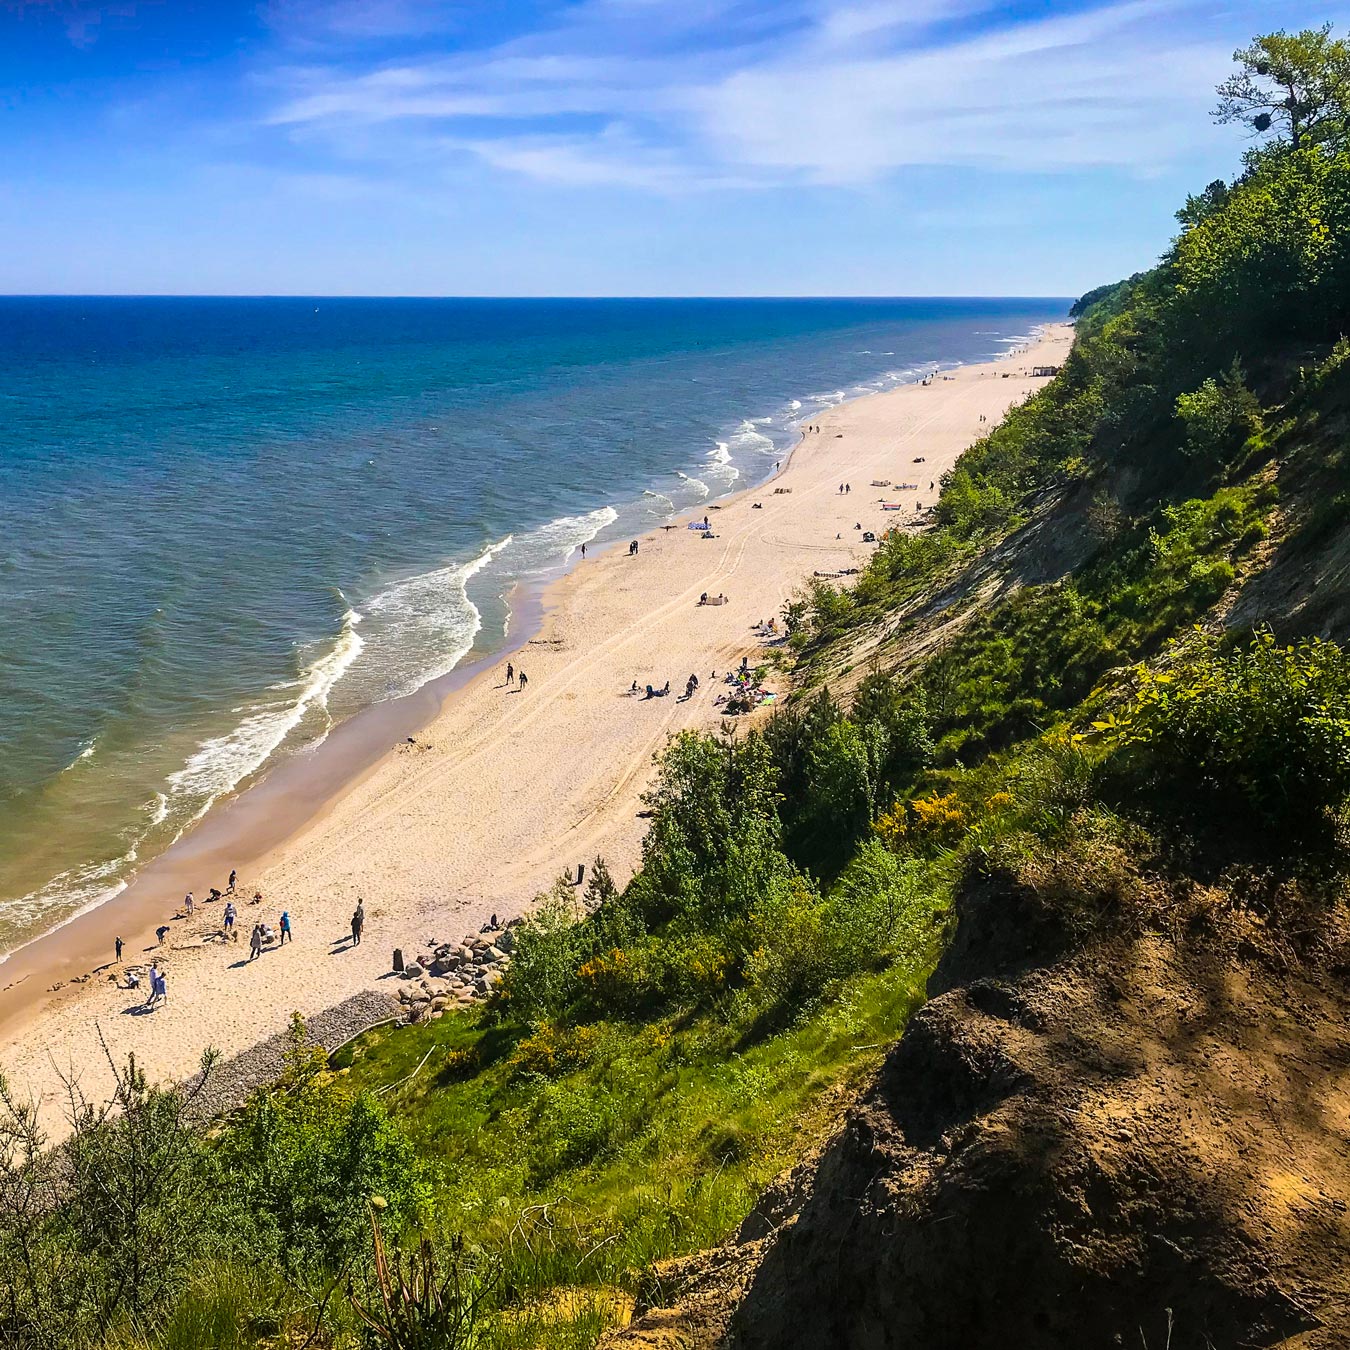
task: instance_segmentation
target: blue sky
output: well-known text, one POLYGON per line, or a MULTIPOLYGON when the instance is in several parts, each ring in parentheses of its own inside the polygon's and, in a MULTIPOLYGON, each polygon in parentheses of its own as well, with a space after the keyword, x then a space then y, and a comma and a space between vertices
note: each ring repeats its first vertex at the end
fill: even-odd
POLYGON ((1274 0, 990 3, 985 0, 170 0, 0 0, 0 292, 283 294, 633 295, 952 294, 1070 295, 1148 264, 1167 243, 1184 193, 1234 169, 1244 144, 1239 130, 1213 127, 1207 114, 1234 48, 1258 32, 1319 24, 1327 15, 1274 0))

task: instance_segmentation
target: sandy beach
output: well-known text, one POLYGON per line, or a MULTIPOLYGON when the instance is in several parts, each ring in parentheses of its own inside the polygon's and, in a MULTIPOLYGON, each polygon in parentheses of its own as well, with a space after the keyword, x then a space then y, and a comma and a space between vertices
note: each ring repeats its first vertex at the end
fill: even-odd
POLYGON ((653 757, 673 732, 718 724, 722 674, 762 649, 753 625, 774 615, 809 574, 861 566, 871 550, 858 531, 915 525, 937 494, 934 485, 979 433, 1042 382, 1023 372, 1063 361, 1072 333, 1057 324, 1025 351, 841 405, 821 417, 772 481, 709 506, 712 539, 685 527, 693 512, 642 538, 635 557, 624 544, 594 551, 541 594, 515 597, 515 646, 411 696, 352 719, 313 754, 296 756, 200 825, 113 901, 21 950, 0 968, 0 1064, 16 1089, 40 1097, 45 1121, 59 1130, 61 1074, 72 1072, 92 1095, 102 1094, 109 1077, 99 1037, 118 1060, 131 1051, 153 1079, 186 1077, 208 1045, 231 1055, 281 1030, 293 1009, 310 1016, 387 978, 394 947, 410 953, 477 929, 490 914, 514 917, 560 873, 602 854, 621 884, 637 862, 644 825, 639 798, 653 774, 653 757), (168 1003, 150 1014, 138 1011, 144 996, 116 987, 112 939, 125 938, 125 964, 161 958, 168 977, 168 1003), (212 885, 224 889, 231 866, 238 867, 239 943, 205 940, 220 929, 222 905, 201 903, 212 885), (258 918, 275 925, 283 909, 290 913, 295 941, 249 963, 248 932, 258 918), (349 945, 349 919, 359 897, 367 913, 363 944, 349 945), (629 691, 670 681, 671 696, 648 700, 629 691), (189 888, 199 901, 191 918, 170 919, 189 888), (525 689, 504 683, 507 659, 529 677, 525 689), (702 681, 692 700, 678 699, 691 672, 702 681), (725 606, 699 606, 703 592, 728 596, 725 606), (153 931, 163 923, 171 930, 160 947, 153 931), (918 488, 871 487, 874 478, 918 488), (905 507, 883 512, 882 499, 905 507))

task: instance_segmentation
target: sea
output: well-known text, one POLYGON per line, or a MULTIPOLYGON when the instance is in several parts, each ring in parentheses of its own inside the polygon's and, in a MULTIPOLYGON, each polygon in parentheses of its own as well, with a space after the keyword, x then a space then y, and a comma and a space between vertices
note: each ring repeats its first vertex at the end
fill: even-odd
POLYGON ((558 300, 0 297, 0 954, 110 897, 212 807, 370 704, 409 692, 507 640, 512 584, 557 573, 577 560, 580 546, 627 538, 768 476, 812 416, 848 398, 1006 351, 1067 311, 1066 299, 558 300))

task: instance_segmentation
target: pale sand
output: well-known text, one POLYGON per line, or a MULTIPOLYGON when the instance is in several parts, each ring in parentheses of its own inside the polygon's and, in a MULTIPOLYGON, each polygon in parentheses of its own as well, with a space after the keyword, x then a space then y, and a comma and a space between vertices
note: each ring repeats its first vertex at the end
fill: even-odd
POLYGON ((524 693, 504 687, 505 655, 448 695, 437 712, 429 695, 403 706, 426 750, 390 744, 412 728, 377 718, 350 732, 352 779, 325 803, 263 785, 231 808, 255 845, 233 853, 241 862, 238 946, 198 945, 220 922, 221 905, 199 907, 194 919, 174 923, 165 947, 169 1003, 151 1015, 132 1015, 141 996, 112 988, 107 966, 86 983, 46 994, 53 981, 94 969, 92 953, 107 961, 120 923, 129 959, 140 960, 195 875, 198 902, 212 884, 223 887, 229 863, 192 838, 139 880, 135 905, 125 895, 20 953, 5 965, 0 1062, 16 1087, 41 1096, 48 1123, 60 1122, 58 1070, 75 1070, 94 1094, 108 1081, 98 1034, 119 1060, 130 1051, 154 1079, 189 1075, 206 1045, 231 1055, 280 1030, 292 1010, 313 1015, 387 976, 394 946, 413 952, 477 929, 493 910, 503 919, 519 913, 561 872, 602 854, 621 883, 636 865, 644 827, 638 798, 653 776, 653 755, 679 729, 716 727, 722 674, 762 648, 751 626, 773 615, 812 572, 860 566, 871 551, 853 525, 877 531, 914 523, 913 511, 882 512, 880 499, 932 505, 935 482, 982 431, 1042 382, 1020 372, 1063 361, 1071 330, 1056 325, 1034 346, 1003 359, 844 404, 821 417, 774 480, 709 509, 715 540, 681 527, 644 536, 636 558, 622 545, 594 553, 545 592, 541 627, 510 659, 530 677, 524 693), (247 964, 249 929, 259 916, 275 925, 283 907, 291 913, 296 940, 247 964), (367 915, 363 945, 348 945, 349 916, 361 896, 367 915), (673 690, 664 700, 629 696, 632 681, 673 690), (873 478, 921 484, 917 491, 871 488, 873 478), (692 701, 677 701, 691 672, 702 682, 692 701), (703 591, 730 597, 724 607, 697 606, 703 591), (267 898, 261 907, 242 902, 258 888, 267 898))

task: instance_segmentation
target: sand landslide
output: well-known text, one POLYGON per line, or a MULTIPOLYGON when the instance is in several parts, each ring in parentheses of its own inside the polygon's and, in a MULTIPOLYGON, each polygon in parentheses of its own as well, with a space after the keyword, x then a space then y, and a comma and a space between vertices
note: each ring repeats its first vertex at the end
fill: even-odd
POLYGON ((657 1286, 676 1293, 675 1305, 643 1314, 613 1345, 975 1350, 994 1346, 1214 1350, 1248 1346, 1329 1347, 1350 1345, 1350 1046, 1343 951, 1308 956, 1220 892, 1154 895, 1138 877, 1064 877, 1049 866, 1040 878, 995 876, 968 887, 959 902, 957 935, 930 985, 931 997, 809 1174, 780 1188, 729 1247, 671 1268, 657 1286), (1112 931, 1070 932, 1049 896, 1094 890, 1112 931), (1152 916, 1122 933, 1120 917, 1151 907, 1152 916))

